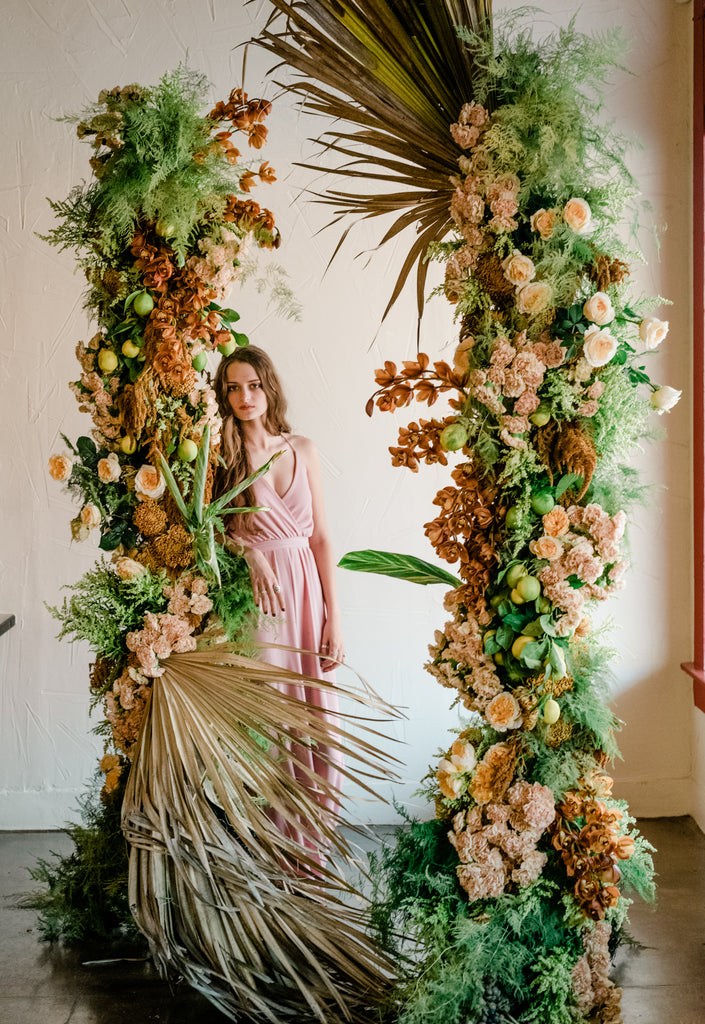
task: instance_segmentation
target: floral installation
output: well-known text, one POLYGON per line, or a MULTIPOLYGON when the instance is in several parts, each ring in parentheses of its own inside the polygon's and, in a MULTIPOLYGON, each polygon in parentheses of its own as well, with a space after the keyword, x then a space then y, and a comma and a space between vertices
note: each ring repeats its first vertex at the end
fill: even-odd
POLYGON ((45 237, 51 244, 75 250, 88 284, 85 303, 100 329, 75 349, 81 376, 70 385, 81 410, 92 417, 92 435, 73 442, 61 435, 67 450, 49 457, 49 474, 79 500, 80 510, 70 527, 73 540, 99 535, 99 547, 113 558, 74 586, 74 597, 54 612, 62 623, 62 634, 89 639, 97 658, 90 687, 94 701, 103 700, 112 744, 121 757, 107 753, 101 764, 105 777, 104 798, 113 792, 139 732, 151 680, 164 671, 159 662, 171 653, 194 649, 199 635, 217 620, 233 638, 254 608, 244 568, 222 548, 218 555, 232 584, 227 601, 216 586, 221 570, 194 573, 199 563, 197 537, 177 498, 189 499, 196 485, 200 453, 204 448, 201 504, 209 504, 219 449, 221 423, 205 362, 210 352, 228 353, 249 340, 235 328, 239 315, 223 304, 232 285, 241 277, 247 248, 277 249, 280 239, 272 214, 248 196, 254 185, 277 180, 267 161, 252 166, 233 144, 238 134, 255 152, 265 144, 270 103, 235 89, 204 116, 200 112, 209 84, 198 74, 181 66, 152 89, 135 84, 100 92, 97 104, 78 117, 77 136, 91 144, 94 181, 74 189, 65 201, 50 203, 60 223, 45 237), (125 626, 106 650, 93 628, 87 635, 83 601, 89 592, 97 608, 107 608, 125 626), (135 623, 128 607, 148 585, 152 598, 135 623))
MULTIPOLYGON (((400 934, 416 942, 396 1018, 403 1024, 443 1024, 447 1021, 567 1024, 620 1020, 619 991, 608 979, 611 950, 620 940, 632 893, 653 897, 651 850, 612 791, 605 768, 616 755, 617 722, 607 706, 609 652, 592 626, 594 608, 624 586, 626 513, 643 491, 625 460, 650 431, 650 414, 672 410, 681 392, 654 379, 648 361, 667 342, 668 324, 658 309, 666 300, 636 297, 630 287, 630 266, 642 257, 623 241, 618 228, 638 193, 623 158, 627 144, 598 121, 601 85, 626 48, 618 34, 589 38, 570 24, 537 42, 516 13, 493 23, 490 4, 477 0, 465 25, 458 26, 456 5, 436 4, 432 29, 423 4, 407 4, 402 25, 392 4, 342 3, 327 16, 274 0, 293 25, 288 34, 266 33, 264 45, 297 68, 297 87, 319 111, 348 118, 360 131, 332 129, 328 151, 347 154, 353 138, 377 172, 368 174, 369 196, 331 190, 324 199, 352 215, 397 214, 383 242, 413 223, 417 229, 389 305, 415 265, 420 312, 428 262, 439 261, 445 273, 437 292, 452 304, 460 335, 452 353, 383 364, 366 411, 394 412, 415 402, 434 408, 433 418, 415 418, 389 449, 393 465, 417 473, 421 465, 447 465, 451 479, 433 499, 434 515, 423 528, 437 556, 457 573, 444 602, 450 620, 436 632, 427 668, 470 719, 430 772, 422 790, 437 809, 434 821, 410 821, 389 850, 373 858, 380 939, 401 954, 400 934), (383 194, 375 179, 394 181, 398 188, 383 194)), ((449 584, 447 571, 404 555, 369 550, 347 554, 341 565, 421 582, 449 584)), ((364 178, 358 164, 340 173, 364 178)))

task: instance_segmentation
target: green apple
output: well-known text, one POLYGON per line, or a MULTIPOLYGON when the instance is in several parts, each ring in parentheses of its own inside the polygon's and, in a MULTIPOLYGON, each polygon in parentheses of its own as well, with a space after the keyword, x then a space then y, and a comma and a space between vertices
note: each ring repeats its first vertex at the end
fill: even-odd
POLYGON ((136 314, 141 317, 145 317, 154 309, 154 301, 152 297, 147 291, 143 291, 136 296, 133 302, 133 308, 136 314))
POLYGON ((551 725, 556 723, 560 717, 561 713, 560 706, 557 701, 550 697, 545 703, 543 709, 543 719, 547 724, 551 725))
POLYGON ((540 427, 545 425, 551 420, 551 409, 547 404, 541 403, 537 408, 534 413, 530 415, 529 419, 532 424, 540 427))
POLYGON ((456 422, 448 425, 444 428, 440 435, 440 442, 442 447, 448 451, 456 451, 462 448, 466 443, 468 439, 468 433, 466 427, 460 423, 456 422))
POLYGON ((552 494, 548 491, 540 491, 532 495, 531 500, 533 511, 539 515, 544 515, 550 512, 555 507, 555 501, 552 494))
POLYGON ((539 579, 533 576, 525 575, 516 583, 516 589, 525 601, 534 601, 541 595, 541 585, 539 579))
POLYGON ((218 350, 222 356, 226 357, 232 354, 235 350, 237 346, 235 340, 231 339, 230 341, 217 345, 218 350))
POLYGON ((115 352, 111 349, 104 348, 99 351, 98 358, 98 364, 103 373, 111 373, 118 367, 118 358, 115 352))
POLYGON ((177 452, 178 458, 183 462, 191 462, 195 460, 198 454, 198 447, 193 440, 187 438, 182 441, 178 447, 177 452))
POLYGON ((509 587, 512 588, 516 587, 521 578, 528 575, 527 571, 523 564, 518 563, 511 566, 506 575, 506 582, 509 587))
POLYGON ((123 343, 121 351, 123 355, 129 358, 136 358, 140 353, 141 349, 129 339, 123 343))
POLYGON ((207 356, 205 351, 202 351, 193 357, 192 362, 192 367, 198 372, 202 372, 206 368, 207 360, 207 356))

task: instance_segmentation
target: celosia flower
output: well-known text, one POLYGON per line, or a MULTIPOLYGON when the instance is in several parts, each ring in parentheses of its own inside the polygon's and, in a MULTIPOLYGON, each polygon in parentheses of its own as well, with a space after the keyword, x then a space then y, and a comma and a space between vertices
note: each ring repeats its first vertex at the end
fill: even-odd
POLYGON ((149 464, 143 464, 135 476, 135 492, 139 500, 150 499, 157 500, 163 495, 166 488, 166 482, 159 470, 155 467, 149 464))
POLYGON ((639 335, 644 345, 647 350, 653 350, 657 348, 665 338, 669 329, 669 323, 653 317, 645 317, 639 325, 639 335))
POLYGON ((514 694, 504 690, 493 698, 485 710, 485 716, 490 726, 499 732, 505 732, 509 730, 518 728, 522 723, 522 715, 521 708, 514 694))
POLYGON ((53 454, 50 458, 48 463, 49 473, 54 480, 61 481, 67 480, 71 474, 73 465, 73 461, 71 457, 63 454, 53 454))
POLYGON ((604 326, 611 322, 614 318, 615 314, 610 297, 606 293, 597 291, 583 304, 583 315, 590 321, 600 326, 604 326))
POLYGON ((548 307, 551 301, 553 294, 551 286, 547 282, 539 281, 534 281, 520 288, 517 297, 517 307, 520 313, 531 315, 535 315, 541 312, 548 307))
POLYGON ((583 356, 591 367, 597 368, 607 364, 615 356, 618 346, 618 342, 610 332, 595 325, 585 330, 583 345, 583 356))
POLYGON ((587 232, 591 226, 592 213, 589 205, 583 198, 575 197, 568 200, 563 211, 563 218, 565 223, 574 231, 579 234, 587 232))
POLYGON ((99 478, 103 483, 109 483, 117 481, 120 477, 121 473, 121 468, 118 456, 115 452, 111 452, 107 457, 99 460, 97 466, 97 470, 99 478))

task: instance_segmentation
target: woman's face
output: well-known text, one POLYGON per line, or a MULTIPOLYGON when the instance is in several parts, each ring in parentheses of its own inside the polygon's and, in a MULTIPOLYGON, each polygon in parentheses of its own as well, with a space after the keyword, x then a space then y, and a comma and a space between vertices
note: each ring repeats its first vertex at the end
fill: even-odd
POLYGON ((253 367, 247 363, 234 362, 227 368, 225 377, 226 381, 228 402, 236 418, 242 421, 251 421, 263 417, 267 411, 267 398, 263 389, 259 376, 253 367))

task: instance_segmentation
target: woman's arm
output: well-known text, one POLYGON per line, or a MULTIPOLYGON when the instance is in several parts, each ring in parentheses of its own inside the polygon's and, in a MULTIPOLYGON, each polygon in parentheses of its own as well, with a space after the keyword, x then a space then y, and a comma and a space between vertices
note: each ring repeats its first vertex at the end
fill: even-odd
POLYGON ((270 565, 261 551, 249 546, 234 534, 227 534, 223 538, 222 543, 230 551, 244 558, 249 568, 255 602, 262 612, 269 615, 276 616, 285 611, 282 595, 274 569, 270 565))
POLYGON ((329 672, 343 659, 345 654, 342 633, 340 612, 337 597, 334 554, 325 514, 319 458, 314 444, 307 438, 297 437, 295 452, 305 461, 312 500, 313 522, 313 532, 309 542, 318 571, 325 603, 326 617, 321 642, 321 652, 329 656, 322 661, 322 669, 329 672))

